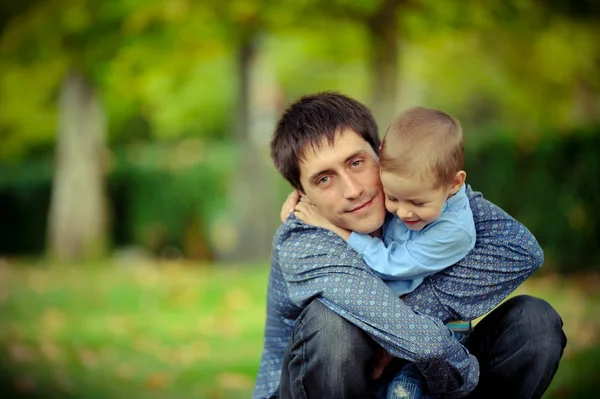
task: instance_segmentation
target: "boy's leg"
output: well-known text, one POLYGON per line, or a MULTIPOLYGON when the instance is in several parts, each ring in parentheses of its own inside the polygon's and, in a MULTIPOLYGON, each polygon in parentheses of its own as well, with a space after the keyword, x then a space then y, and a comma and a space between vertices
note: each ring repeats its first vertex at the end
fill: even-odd
POLYGON ((541 397, 548 387, 557 369, 566 344, 566 338, 562 329, 562 320, 555 310, 544 300, 526 295, 522 295, 507 300, 478 323, 468 338, 466 345, 471 353, 475 355, 479 361, 481 374, 478 386, 467 398, 473 399, 486 398, 536 399, 541 397))
POLYGON ((429 394, 423 394, 427 389, 423 378, 413 363, 410 363, 402 369, 402 371, 396 375, 387 389, 386 399, 436 399, 439 397, 429 394))
POLYGON ((371 394, 372 385, 371 376, 379 346, 363 331, 329 309, 317 300, 315 300, 304 309, 296 323, 295 328, 284 355, 278 399, 297 398, 368 398, 371 394))

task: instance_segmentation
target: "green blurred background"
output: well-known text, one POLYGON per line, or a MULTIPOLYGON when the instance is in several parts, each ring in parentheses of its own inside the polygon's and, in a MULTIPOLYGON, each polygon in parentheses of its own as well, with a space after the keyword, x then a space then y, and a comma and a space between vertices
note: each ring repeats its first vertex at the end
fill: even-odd
POLYGON ((396 113, 412 105, 434 106, 455 115, 462 122, 466 138, 468 183, 529 227, 545 250, 545 266, 517 291, 537 295, 550 301, 563 316, 569 343, 556 377, 545 398, 597 398, 600 394, 600 272, 600 4, 592 0, 498 0, 476 1, 391 0, 271 1, 265 0, 26 0, 0 2, 0 391, 13 397, 158 398, 240 398, 251 394, 261 352, 270 245, 289 186, 273 171, 267 146, 278 116, 297 96, 324 90, 341 91, 370 105, 383 133, 396 113))

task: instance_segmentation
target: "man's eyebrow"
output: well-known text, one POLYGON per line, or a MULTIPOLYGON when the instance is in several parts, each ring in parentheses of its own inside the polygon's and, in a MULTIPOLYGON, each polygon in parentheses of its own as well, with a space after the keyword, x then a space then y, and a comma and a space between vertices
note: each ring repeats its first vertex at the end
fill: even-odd
MULTIPOLYGON (((328 169, 324 169, 314 173, 309 177, 309 182, 314 182, 317 178, 317 177, 321 175, 333 171, 331 170, 333 169, 329 168, 328 169)), ((356 151, 348 156, 344 161, 344 163, 348 162, 354 158, 365 153, 365 150, 360 150, 356 151)))
POLYGON ((361 149, 353 153, 347 157, 344 161, 344 163, 345 163, 356 157, 365 153, 365 151, 361 149))
POLYGON ((330 169, 324 169, 314 173, 309 177, 309 181, 312 183, 314 183, 318 177, 319 176, 321 175, 332 171, 332 169, 328 168, 330 169))

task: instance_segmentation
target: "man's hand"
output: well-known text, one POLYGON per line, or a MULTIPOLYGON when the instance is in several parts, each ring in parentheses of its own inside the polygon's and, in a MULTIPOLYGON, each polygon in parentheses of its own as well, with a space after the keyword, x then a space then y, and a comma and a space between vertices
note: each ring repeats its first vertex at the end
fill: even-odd
POLYGON ((341 228, 336 226, 320 214, 315 205, 310 200, 303 196, 302 196, 296 206, 294 212, 296 216, 305 223, 330 230, 339 235, 346 240, 348 240, 350 236, 350 231, 341 228))
POLYGON ((280 218, 283 224, 289 215, 294 211, 295 207, 298 202, 300 198, 300 194, 298 190, 295 190, 290 193, 282 206, 280 214, 280 218))
POLYGON ((384 348, 379 348, 378 355, 377 353, 376 363, 372 373, 372 380, 376 380, 380 378, 388 364, 393 360, 393 356, 391 356, 384 348))

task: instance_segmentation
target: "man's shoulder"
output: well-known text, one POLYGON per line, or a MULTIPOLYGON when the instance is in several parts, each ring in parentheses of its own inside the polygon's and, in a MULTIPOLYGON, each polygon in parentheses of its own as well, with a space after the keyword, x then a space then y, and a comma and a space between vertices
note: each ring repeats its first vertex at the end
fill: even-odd
POLYGON ((515 220, 504 210, 490 201, 484 198, 481 192, 474 191, 469 185, 466 185, 466 194, 468 199, 473 217, 476 226, 481 223, 503 223, 507 222, 512 224, 515 220))

